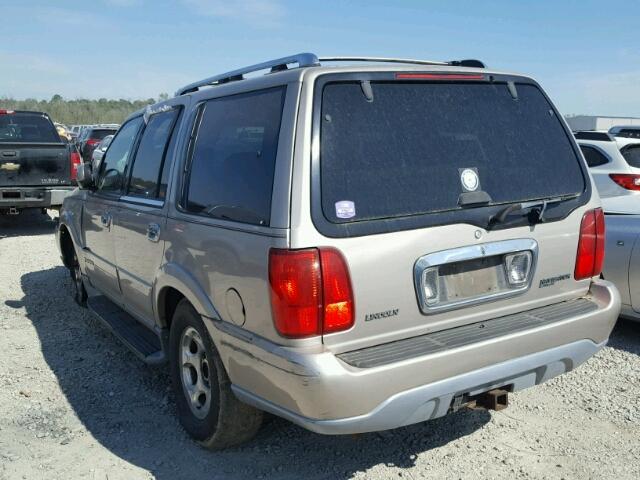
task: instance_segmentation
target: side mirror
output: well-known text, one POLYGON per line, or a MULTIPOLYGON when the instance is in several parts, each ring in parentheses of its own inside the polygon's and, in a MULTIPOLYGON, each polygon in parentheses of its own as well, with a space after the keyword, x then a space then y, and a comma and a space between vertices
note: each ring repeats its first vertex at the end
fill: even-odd
POLYGON ((78 184, 81 189, 90 189, 94 186, 94 182, 92 172, 91 164, 86 163, 82 163, 78 165, 76 178, 78 184))

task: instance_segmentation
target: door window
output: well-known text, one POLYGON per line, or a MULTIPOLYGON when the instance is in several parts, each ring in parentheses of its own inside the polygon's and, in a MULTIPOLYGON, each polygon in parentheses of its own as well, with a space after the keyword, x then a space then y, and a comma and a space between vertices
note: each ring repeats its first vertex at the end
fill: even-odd
POLYGON ((169 170, 170 165, 165 160, 168 148, 167 147, 179 112, 178 108, 156 114, 151 116, 141 138, 132 168, 132 172, 128 190, 128 195, 152 199, 164 198, 167 186, 161 187, 166 180, 164 172, 169 170))
POLYGON ((270 89, 211 100, 205 104, 192 155, 186 205, 188 211, 215 218, 259 225, 268 225, 270 220, 271 202, 275 164, 285 91, 285 86, 270 89))
POLYGON ((102 192, 118 192, 123 189, 126 176, 126 169, 128 161, 135 144, 135 140, 142 124, 142 117, 136 117, 122 126, 115 136, 100 165, 98 174, 97 189, 102 192))

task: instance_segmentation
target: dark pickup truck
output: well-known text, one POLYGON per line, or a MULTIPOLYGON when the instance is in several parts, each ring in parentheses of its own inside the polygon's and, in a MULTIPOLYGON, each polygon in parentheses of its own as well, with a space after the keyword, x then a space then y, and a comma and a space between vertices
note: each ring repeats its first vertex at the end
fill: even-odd
POLYGON ((4 110, 0 108, 0 214, 5 213, 15 214, 24 209, 31 208, 39 208, 43 210, 60 207, 64 198, 76 187, 76 172, 81 159, 75 147, 63 141, 59 136, 49 116, 41 112, 4 110))

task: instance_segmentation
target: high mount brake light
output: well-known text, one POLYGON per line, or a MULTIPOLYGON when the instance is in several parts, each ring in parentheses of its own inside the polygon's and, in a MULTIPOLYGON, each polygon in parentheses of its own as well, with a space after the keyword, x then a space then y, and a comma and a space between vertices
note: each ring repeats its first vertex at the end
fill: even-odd
POLYGON ((269 278, 271 290, 271 302, 275 328, 281 336, 292 338, 301 338, 347 330, 354 324, 354 304, 349 273, 345 260, 338 250, 330 248, 299 250, 271 249, 269 256, 269 278))
POLYGON ((446 74, 424 73, 397 73, 395 76, 396 79, 401 80, 484 80, 485 76, 481 74, 446 74))
POLYGON ((640 175, 634 174, 609 174, 610 178, 617 184, 623 188, 628 189, 626 190, 640 191, 640 175))
POLYGON ((584 215, 581 223, 574 275, 575 280, 581 280, 596 276, 601 273, 604 260, 605 248, 605 221, 602 209, 598 208, 593 210, 587 211, 584 215))

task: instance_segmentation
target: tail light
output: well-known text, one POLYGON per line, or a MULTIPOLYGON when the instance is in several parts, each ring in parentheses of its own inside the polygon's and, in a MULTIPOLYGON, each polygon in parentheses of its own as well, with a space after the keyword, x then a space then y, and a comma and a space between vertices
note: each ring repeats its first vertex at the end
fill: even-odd
POLYGON ((580 280, 599 275, 601 273, 604 259, 605 247, 605 230, 604 215, 602 209, 598 208, 585 213, 581 223, 577 254, 575 267, 574 278, 580 280))
POLYGON ((297 250, 271 249, 269 257, 269 278, 271 290, 271 302, 275 328, 281 336, 292 338, 300 338, 336 332, 351 328, 354 321, 354 305, 350 279, 346 263, 340 252, 332 248, 297 250))
POLYGON ((617 184, 623 188, 630 190, 640 191, 640 175, 632 174, 609 174, 610 178, 617 184))
POLYGON ((1 109, 0 110, 0 115, 5 115, 14 114, 15 112, 13 110, 1 109))
POLYGON ((72 181, 77 179, 77 171, 79 166, 81 162, 81 158, 78 152, 74 149, 70 154, 71 177, 72 181))
POLYGON ((100 143, 102 141, 99 139, 95 139, 91 138, 87 140, 86 144, 93 146, 94 146, 100 143))

